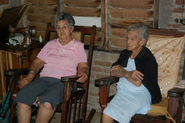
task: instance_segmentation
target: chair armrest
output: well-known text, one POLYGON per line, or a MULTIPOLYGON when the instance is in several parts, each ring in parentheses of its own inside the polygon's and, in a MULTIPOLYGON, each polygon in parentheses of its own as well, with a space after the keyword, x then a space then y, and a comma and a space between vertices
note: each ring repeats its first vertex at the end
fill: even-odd
POLYGON ((95 86, 101 86, 110 85, 116 82, 118 82, 119 78, 120 77, 109 76, 111 77, 106 77, 98 79, 95 80, 95 86))
POLYGON ((15 75, 15 71, 18 71, 19 73, 19 75, 24 75, 28 74, 29 70, 29 68, 22 68, 20 69, 12 69, 6 70, 4 71, 4 75, 7 76, 15 75))
POLYGON ((169 90, 168 93, 168 97, 183 97, 185 89, 179 88, 173 88, 169 90))
POLYGON ((65 83, 66 82, 73 82, 80 78, 80 76, 76 75, 71 75, 73 76, 69 76, 61 77, 61 82, 65 83))

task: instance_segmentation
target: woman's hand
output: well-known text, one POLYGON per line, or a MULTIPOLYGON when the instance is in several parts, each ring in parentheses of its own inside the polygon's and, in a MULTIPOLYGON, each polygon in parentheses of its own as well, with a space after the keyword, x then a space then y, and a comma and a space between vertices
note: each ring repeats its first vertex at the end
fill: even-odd
MULTIPOLYGON (((33 60, 33 61, 30 66, 30 71, 34 71, 36 73, 43 67, 45 62, 40 59, 37 57, 33 60)), ((34 73, 29 73, 27 76, 20 81, 19 80, 18 86, 20 89, 24 87, 24 86, 28 84, 34 79, 35 75, 34 73)))
POLYGON ((18 87, 21 89, 22 88, 28 84, 34 79, 35 75, 31 73, 29 74, 24 78, 20 81, 18 83, 18 87))
POLYGON ((83 63, 78 63, 78 68, 77 75, 81 77, 76 81, 82 83, 86 82, 86 81, 88 77, 89 66, 88 65, 86 62, 81 62, 83 63))
POLYGON ((87 74, 82 72, 83 73, 78 73, 78 77, 79 76, 81 77, 76 81, 82 83, 86 82, 87 78, 88 78, 87 74))
POLYGON ((136 86, 140 86, 142 82, 143 78, 144 75, 139 71, 137 70, 133 70, 135 71, 131 71, 127 72, 127 76, 126 79, 130 82, 136 86))
POLYGON ((141 82, 143 79, 144 74, 137 70, 133 70, 135 71, 130 71, 126 74, 128 74, 128 77, 130 77, 137 80, 137 81, 141 82))
POLYGON ((126 77, 127 80, 134 85, 139 87, 140 86, 142 82, 137 80, 138 79, 129 78, 131 77, 126 77))

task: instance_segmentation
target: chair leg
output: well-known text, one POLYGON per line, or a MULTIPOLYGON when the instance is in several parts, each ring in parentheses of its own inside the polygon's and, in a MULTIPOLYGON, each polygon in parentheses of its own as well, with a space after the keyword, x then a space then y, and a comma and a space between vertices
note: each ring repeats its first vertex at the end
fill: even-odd
POLYGON ((176 123, 180 123, 181 121, 183 108, 184 100, 183 102, 183 98, 182 96, 179 100, 179 106, 177 110, 177 118, 176 123))
POLYGON ((111 85, 106 85, 108 86, 100 86, 99 91, 99 99, 101 107, 101 116, 100 123, 104 122, 102 121, 103 119, 102 120, 103 116, 102 118, 103 114, 103 111, 107 105, 109 94, 109 86, 111 85))
MULTIPOLYGON (((169 97, 168 108, 168 113, 172 116, 170 117, 174 118, 177 112, 176 123, 180 123, 181 122, 182 112, 182 106, 181 105, 183 104, 179 104, 183 102, 181 101, 184 99, 172 97, 169 97)), ((167 117, 166 122, 167 123, 171 123, 171 119, 168 119, 167 117)))
POLYGON ((63 86, 64 91, 63 96, 62 106, 61 109, 62 107, 61 118, 61 123, 67 123, 67 116, 68 106, 67 102, 69 99, 71 95, 72 87, 70 82, 64 82, 64 88, 63 86))
POLYGON ((12 104, 9 117, 9 123, 16 123, 16 118, 15 114, 16 110, 15 112, 16 108, 16 105, 12 104))

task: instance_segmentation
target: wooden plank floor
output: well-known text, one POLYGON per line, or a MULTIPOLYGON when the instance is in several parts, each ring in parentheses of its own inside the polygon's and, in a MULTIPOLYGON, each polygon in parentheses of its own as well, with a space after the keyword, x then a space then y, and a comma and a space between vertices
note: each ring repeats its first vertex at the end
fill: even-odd
MULTIPOLYGON (((51 123, 60 123, 60 121, 61 113, 58 113, 56 112, 53 118, 50 122, 51 123)), ((96 112, 91 122, 92 123, 100 123, 100 113, 98 112, 96 112)), ((87 111, 87 115, 88 115, 90 111, 87 111)))

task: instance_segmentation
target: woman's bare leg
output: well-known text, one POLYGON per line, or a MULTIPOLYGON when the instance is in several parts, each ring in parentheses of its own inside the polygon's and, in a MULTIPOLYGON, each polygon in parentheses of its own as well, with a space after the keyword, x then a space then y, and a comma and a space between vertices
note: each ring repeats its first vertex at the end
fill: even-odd
POLYGON ((103 114, 103 123, 113 123, 114 121, 114 119, 109 116, 105 114, 103 114))
POLYGON ((18 102, 17 103, 17 108, 18 122, 21 123, 30 123, 31 117, 31 107, 28 106, 28 105, 18 102))
POLYGON ((48 123, 51 118, 53 115, 55 111, 55 109, 52 109, 52 107, 50 103, 46 102, 45 102, 41 104, 39 108, 38 114, 36 119, 36 123, 48 123))

